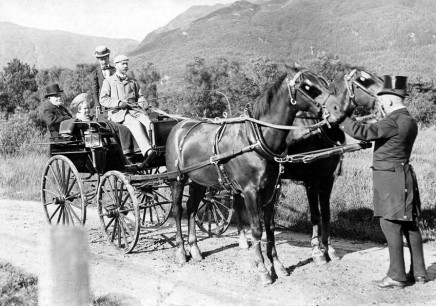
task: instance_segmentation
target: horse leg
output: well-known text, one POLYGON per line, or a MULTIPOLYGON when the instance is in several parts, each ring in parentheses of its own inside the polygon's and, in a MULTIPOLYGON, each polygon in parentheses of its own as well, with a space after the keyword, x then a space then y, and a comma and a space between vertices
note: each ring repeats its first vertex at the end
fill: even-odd
POLYGON ((248 241, 246 235, 244 228, 243 220, 242 216, 243 206, 243 201, 244 199, 239 195, 234 195, 234 208, 236 213, 237 221, 237 226, 239 241, 239 247, 243 249, 248 249, 249 247, 248 241))
POLYGON ((312 251, 312 258, 315 264, 320 265, 327 263, 327 260, 323 251, 321 250, 319 238, 321 229, 320 226, 320 213, 318 203, 319 203, 318 188, 318 184, 308 183, 306 185, 306 190, 310 211, 311 220, 312 226, 312 237, 311 241, 312 251))
POLYGON ((177 246, 176 255, 176 259, 181 265, 187 262, 186 252, 185 251, 183 238, 181 225, 182 213, 183 210, 182 205, 182 200, 183 194, 184 184, 178 181, 172 181, 170 184, 171 187, 173 204, 172 212, 175 220, 177 232, 176 235, 176 248, 177 246))
POLYGON ((254 188, 250 188, 249 190, 244 192, 246 210, 249 218, 253 241, 252 242, 252 248, 254 253, 255 259, 254 264, 256 268, 259 281, 262 285, 268 285, 273 282, 271 277, 264 263, 264 259, 261 250, 262 225, 261 224, 258 212, 258 207, 261 207, 262 205, 259 201, 258 191, 254 188))
POLYGON ((203 257, 197 243, 195 218, 197 213, 198 207, 206 192, 206 188, 193 182, 192 182, 189 189, 189 199, 187 203, 188 228, 189 235, 188 240, 190 246, 190 250, 191 256, 194 260, 199 261, 203 260, 203 257))
POLYGON ((271 201, 264 209, 264 219, 265 227, 267 242, 267 250, 266 252, 269 259, 272 264, 272 270, 276 272, 277 276, 288 276, 289 273, 278 258, 277 251, 275 245, 275 237, 274 232, 275 232, 274 209, 274 201, 271 201))
POLYGON ((338 260, 339 256, 336 254, 335 249, 331 246, 330 235, 330 221, 331 217, 330 212, 330 197, 334 182, 334 176, 330 176, 323 180, 322 187, 320 191, 319 197, 321 210, 322 224, 322 243, 325 248, 325 254, 332 260, 338 260))

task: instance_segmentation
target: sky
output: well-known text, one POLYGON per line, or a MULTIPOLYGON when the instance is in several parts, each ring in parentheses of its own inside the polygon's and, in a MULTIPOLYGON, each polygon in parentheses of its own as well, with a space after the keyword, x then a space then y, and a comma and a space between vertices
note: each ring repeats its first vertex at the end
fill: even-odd
POLYGON ((23 26, 47 30, 61 30, 79 34, 112 38, 129 38, 141 41, 151 31, 163 26, 190 7, 196 5, 212 5, 218 3, 228 3, 233 2, 237 0, 0 0, 0 22, 6 21, 23 26))

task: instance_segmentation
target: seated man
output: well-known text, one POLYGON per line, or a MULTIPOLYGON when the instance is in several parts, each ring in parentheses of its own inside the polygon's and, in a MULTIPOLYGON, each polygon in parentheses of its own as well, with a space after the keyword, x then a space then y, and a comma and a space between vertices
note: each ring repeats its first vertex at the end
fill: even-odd
POLYGON ((120 55, 114 58, 116 73, 105 79, 102 86, 100 96, 100 104, 112 110, 109 113, 109 120, 120 123, 129 128, 136 140, 144 157, 151 148, 150 142, 147 133, 150 123, 150 119, 143 109, 148 107, 138 82, 134 79, 126 75, 128 68, 128 58, 124 55, 120 55))
POLYGON ((58 83, 50 86, 46 87, 46 93, 45 98, 48 98, 48 100, 44 106, 43 113, 43 118, 47 124, 51 137, 59 137, 59 128, 62 121, 72 118, 72 116, 64 106, 61 97, 62 90, 60 89, 58 83))
MULTIPOLYGON (((72 119, 61 122, 60 127, 60 134, 69 136, 74 134, 75 123, 80 122, 84 122, 95 121, 93 116, 91 114, 91 110, 94 106, 94 102, 91 96, 87 93, 81 93, 75 97, 71 103, 70 107, 72 112, 76 115, 76 119, 72 119)), ((129 129, 123 125, 108 121, 109 120, 103 120, 103 122, 98 122, 102 125, 106 127, 118 135, 123 152, 124 155, 129 158, 133 157, 137 150, 137 145, 129 129)))

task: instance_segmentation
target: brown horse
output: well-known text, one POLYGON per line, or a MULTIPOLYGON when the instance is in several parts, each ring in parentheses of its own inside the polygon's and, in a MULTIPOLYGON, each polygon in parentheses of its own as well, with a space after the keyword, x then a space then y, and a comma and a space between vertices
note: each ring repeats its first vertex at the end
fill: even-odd
POLYGON ((183 189, 189 178, 192 182, 187 208, 190 254, 194 260, 203 260, 202 254, 197 244, 195 218, 199 202, 204 196, 206 189, 225 185, 243 197, 248 214, 253 238, 253 248, 255 255, 255 263, 261 283, 272 284, 272 279, 264 263, 260 243, 262 228, 258 208, 264 209, 264 220, 267 238, 267 255, 271 262, 274 270, 283 275, 289 275, 278 258, 275 246, 273 208, 272 201, 275 195, 276 186, 280 181, 280 168, 274 157, 280 157, 285 152, 287 132, 282 126, 291 126, 298 111, 308 111, 317 115, 321 106, 328 111, 333 121, 345 115, 343 107, 324 85, 319 77, 307 70, 296 67, 287 67, 288 71, 253 104, 253 117, 261 121, 263 126, 248 120, 244 122, 229 123, 220 125, 192 119, 182 121, 173 128, 168 138, 166 146, 166 165, 169 172, 175 171, 180 174, 178 179, 170 182, 173 201, 173 214, 175 218, 177 230, 176 239, 178 261, 183 264, 187 259, 182 234, 181 225, 183 189))
MULTIPOLYGON (((311 220, 313 227, 311 244, 313 261, 318 264, 326 263, 329 259, 333 260, 340 259, 330 243, 330 198, 335 178, 335 172, 341 160, 340 154, 326 158, 320 159, 311 163, 286 163, 282 179, 287 179, 304 184, 310 208, 311 220)), ((376 75, 366 72, 361 68, 348 66, 344 72, 328 86, 332 92, 344 105, 348 102, 357 106, 364 106, 372 109, 377 106, 376 95, 383 87, 383 80, 376 75)), ((290 130, 286 141, 289 155, 330 148, 345 144, 345 135, 337 124, 332 124, 330 128, 326 126, 321 127, 318 134, 305 134, 307 130, 290 130)), ((293 125, 305 127, 315 124, 318 120, 303 113, 298 113, 293 125)), ((242 229, 242 223, 239 223, 240 247, 244 248, 249 247, 242 229)), ((242 219, 236 204, 236 211, 239 221, 242 219)))

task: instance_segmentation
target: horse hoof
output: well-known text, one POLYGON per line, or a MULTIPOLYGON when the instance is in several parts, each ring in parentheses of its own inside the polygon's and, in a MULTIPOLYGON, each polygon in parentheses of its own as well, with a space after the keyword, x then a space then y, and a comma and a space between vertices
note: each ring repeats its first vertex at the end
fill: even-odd
POLYGON ((244 249, 249 249, 249 245, 247 240, 241 239, 239 241, 239 248, 244 249))
POLYGON ((258 275, 258 279, 260 284, 264 286, 266 286, 272 284, 273 282, 272 278, 268 272, 259 272, 258 275))
POLYGON ((280 266, 276 269, 275 269, 277 276, 288 276, 291 274, 282 266, 280 266))
POLYGON ((204 259, 199 249, 197 248, 191 248, 191 255, 192 259, 196 261, 200 261, 204 259))
POLYGON ((185 264, 187 261, 187 257, 184 251, 183 253, 181 252, 177 252, 176 255, 177 262, 181 265, 185 264))
POLYGON ((324 255, 320 255, 318 256, 314 256, 312 257, 313 261, 316 265, 322 265, 327 264, 327 260, 325 256, 324 255))
POLYGON ((331 261, 339 260, 340 258, 336 253, 335 251, 330 251, 329 250, 328 255, 331 261))

